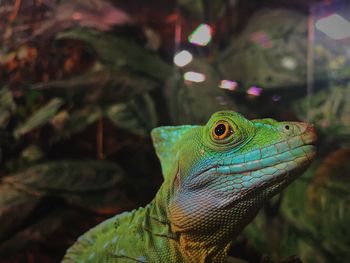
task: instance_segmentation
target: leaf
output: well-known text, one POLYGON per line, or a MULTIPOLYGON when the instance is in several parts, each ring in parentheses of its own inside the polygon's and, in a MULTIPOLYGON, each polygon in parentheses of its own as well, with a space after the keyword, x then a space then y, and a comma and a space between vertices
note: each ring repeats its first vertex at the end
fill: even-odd
POLYGON ((38 128, 44 125, 56 114, 59 109, 64 103, 63 99, 57 98, 52 98, 47 104, 42 107, 31 116, 24 124, 20 125, 15 129, 14 134, 15 137, 18 138, 36 128, 38 128))
POLYGON ((76 29, 58 34, 58 39, 62 39, 69 38, 83 41, 90 45, 101 61, 101 62, 106 64, 115 69, 127 68, 134 72, 145 74, 158 80, 165 81, 172 73, 172 67, 166 63, 159 57, 155 54, 150 52, 136 44, 135 42, 129 39, 106 33, 102 33, 97 31, 85 29, 76 29))
POLYGON ((206 76, 206 80, 204 82, 187 84, 182 81, 179 81, 179 78, 174 75, 173 77, 168 79, 165 89, 168 108, 174 123, 179 125, 197 123, 195 124, 205 123, 210 117, 213 112, 229 109, 244 112, 246 107, 242 106, 238 107, 238 103, 236 103, 236 99, 223 89, 217 88, 219 82, 220 84, 221 77, 216 68, 205 59, 199 58, 201 59, 195 58, 191 64, 191 71, 200 72, 206 76))
POLYGON ((84 96, 84 97, 102 89, 103 90, 96 99, 102 98, 111 101, 127 100, 138 94, 146 92, 152 89, 157 84, 149 78, 123 71, 113 71, 97 63, 96 64, 93 69, 86 73, 71 78, 53 81, 46 83, 39 83, 32 86, 33 89, 43 90, 52 89, 61 89, 65 91, 69 90, 76 93, 78 97, 84 96))
POLYGON ((56 131, 52 139, 52 142, 56 142, 62 139, 68 138, 77 133, 83 130, 88 126, 96 122, 102 115, 101 109, 97 106, 86 106, 85 108, 74 111, 64 122, 61 126, 61 128, 56 127, 56 131))
POLYGON ((4 239, 5 237, 9 235, 19 227, 25 220, 28 215, 32 212, 38 201, 40 197, 40 193, 32 194, 25 190, 27 188, 16 189, 10 184, 1 184, 0 187, 0 240, 4 239))
POLYGON ((204 16, 205 17, 209 17, 211 21, 216 21, 225 14, 226 9, 228 4, 229 5, 234 5, 234 3, 227 3, 229 2, 233 2, 235 1, 218 0, 214 1, 192 0, 177 0, 178 5, 183 8, 189 13, 193 16, 194 16, 202 20, 204 16))
POLYGON ((135 206, 130 196, 127 196, 127 191, 130 187, 121 182, 124 177, 124 171, 117 165, 109 162, 93 161, 63 161, 59 162, 53 162, 34 166, 20 173, 8 176, 3 179, 0 185, 0 229, 0 241, 6 239, 0 246, 0 251, 5 251, 8 249, 20 249, 29 244, 27 240, 32 242, 45 241, 48 235, 57 228, 63 226, 65 222, 62 219, 64 212, 60 211, 56 220, 52 221, 53 217, 48 221, 44 218, 50 218, 50 214, 46 216, 49 211, 43 210, 38 208, 41 212, 39 220, 36 216, 34 221, 26 221, 28 217, 34 210, 34 208, 41 207, 39 201, 49 197, 60 197, 72 204, 76 206, 80 206, 98 213, 113 214, 118 212, 135 206), (22 236, 24 240, 20 241, 22 236))
POLYGON ((57 162, 51 162, 34 166, 22 172, 4 178, 4 182, 16 185, 23 185, 32 189, 37 190, 44 191, 51 194, 61 194, 68 192, 80 193, 94 191, 102 191, 115 185, 122 180, 124 173, 122 169, 116 164, 106 162, 94 161, 61 161, 57 162))
POLYGON ((253 86, 257 85, 266 89, 281 89, 305 85, 306 76, 307 28, 307 16, 302 13, 287 9, 261 9, 250 17, 248 22, 243 31, 231 37, 230 42, 225 50, 220 50, 216 61, 222 78, 235 80, 240 86, 240 88, 246 90, 253 86))
POLYGON ((7 125, 13 111, 15 110, 16 106, 15 102, 13 100, 12 94, 10 90, 7 88, 3 88, 1 89, 0 90, 0 128, 5 128, 7 125))
POLYGON ((104 86, 107 84, 109 84, 113 77, 114 77, 112 73, 105 69, 99 69, 97 70, 93 70, 84 74, 65 79, 56 80, 42 83, 38 83, 32 86, 33 89, 38 89, 42 90, 55 88, 70 89, 76 89, 84 87, 92 87, 96 88, 96 86, 104 86))
POLYGON ((24 149, 22 150, 20 159, 21 158, 27 161, 28 162, 35 162, 43 158, 44 154, 42 150, 38 145, 32 144, 30 145, 24 149))
MULTIPOLYGON (((74 216, 77 216, 75 212, 71 210, 61 208, 57 210, 47 213, 33 222, 21 229, 2 242, 0 244, 0 258, 12 256, 11 258, 18 256, 22 254, 23 250, 29 246, 32 246, 38 243, 50 242, 51 245, 54 243, 48 238, 58 231, 62 231, 66 223, 71 222, 74 218, 74 216)), ((17 214, 20 214, 17 210, 17 214)), ((37 263, 37 257, 35 261, 37 263)))
POLYGON ((151 129, 157 125, 157 116, 152 99, 147 95, 136 97, 135 98, 126 103, 119 103, 111 106, 106 109, 106 115, 112 122, 116 126, 127 130, 133 133, 144 136, 148 135, 151 129))
POLYGON ((111 188, 102 192, 98 192, 80 193, 67 193, 62 195, 69 203, 87 209, 96 213, 113 215, 117 213, 122 210, 128 210, 134 208, 136 203, 135 200, 128 195, 127 190, 129 188, 121 187, 116 188, 111 188))
POLYGON ((342 138, 343 141, 349 141, 350 127, 350 87, 349 83, 344 85, 334 86, 328 90, 322 90, 312 95, 298 101, 294 105, 294 109, 299 118, 316 124, 320 131, 324 132, 327 137, 335 137, 342 138))
POLYGON ((190 0, 177 0, 178 5, 184 8, 188 11, 195 14, 195 15, 199 17, 204 14, 204 10, 203 1, 201 0, 194 0, 196 1, 190 0))

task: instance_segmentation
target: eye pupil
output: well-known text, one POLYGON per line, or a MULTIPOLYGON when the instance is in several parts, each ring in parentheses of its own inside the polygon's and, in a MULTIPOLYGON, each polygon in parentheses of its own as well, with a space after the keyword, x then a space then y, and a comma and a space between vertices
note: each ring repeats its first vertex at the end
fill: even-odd
POLYGON ((216 126, 215 129, 215 133, 217 136, 221 136, 222 135, 226 132, 226 126, 224 124, 220 124, 216 126))

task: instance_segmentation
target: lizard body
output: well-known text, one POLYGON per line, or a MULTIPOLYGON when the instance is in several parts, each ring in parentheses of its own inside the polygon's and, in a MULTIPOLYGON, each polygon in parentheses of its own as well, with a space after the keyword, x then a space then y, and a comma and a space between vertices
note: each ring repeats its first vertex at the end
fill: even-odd
POLYGON ((230 111, 223 111, 213 114, 205 126, 173 126, 155 128, 151 133, 156 152, 161 162, 164 181, 153 201, 145 207, 118 215, 100 224, 81 236, 73 246, 67 250, 63 263, 78 262, 224 262, 234 239, 255 216, 264 203, 284 188, 306 169, 316 154, 315 146, 316 134, 312 125, 298 122, 278 122, 272 119, 248 120, 236 112, 230 111))

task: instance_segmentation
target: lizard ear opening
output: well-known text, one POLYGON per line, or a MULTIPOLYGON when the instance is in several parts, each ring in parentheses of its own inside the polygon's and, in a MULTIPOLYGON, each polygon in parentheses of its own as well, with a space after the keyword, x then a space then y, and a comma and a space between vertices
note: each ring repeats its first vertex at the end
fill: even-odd
POLYGON ((162 171, 164 180, 170 179, 171 175, 172 168, 177 158, 177 147, 175 147, 176 143, 180 140, 185 133, 196 126, 190 125, 185 125, 181 126, 165 126, 156 128, 152 130, 151 135, 154 147, 157 155, 161 163, 162 171))

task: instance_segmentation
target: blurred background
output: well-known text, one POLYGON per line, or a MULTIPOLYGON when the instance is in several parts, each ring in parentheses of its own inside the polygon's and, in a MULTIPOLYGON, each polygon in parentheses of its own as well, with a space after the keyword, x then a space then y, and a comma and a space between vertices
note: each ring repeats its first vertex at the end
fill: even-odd
POLYGON ((304 262, 350 262, 350 3, 346 0, 216 0, 154 0, 150 1, 132 0, 0 0, 0 252, 0 262, 60 262, 65 251, 81 233, 105 219, 119 212, 145 205, 153 198, 162 181, 160 166, 154 152, 149 134, 152 128, 163 125, 204 124, 216 110, 227 109, 238 111, 250 119, 270 117, 279 120, 300 120, 314 123, 319 133, 319 155, 309 170, 285 191, 270 202, 240 236, 231 254, 248 262, 288 262, 290 256, 295 255, 304 262))

